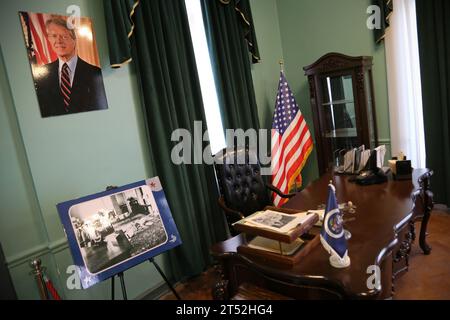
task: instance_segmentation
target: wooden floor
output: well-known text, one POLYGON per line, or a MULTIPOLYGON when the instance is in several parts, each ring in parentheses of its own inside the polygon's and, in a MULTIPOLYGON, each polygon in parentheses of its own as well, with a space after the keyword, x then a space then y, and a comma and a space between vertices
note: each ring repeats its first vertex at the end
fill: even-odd
MULTIPOLYGON (((416 240, 413 246, 411 254, 409 271, 395 281, 395 300, 450 300, 450 215, 442 212, 434 211, 430 220, 428 230, 429 235, 427 240, 432 249, 432 253, 428 256, 423 255, 416 240)), ((212 300, 211 290, 217 278, 215 271, 211 269, 199 276, 185 283, 179 285, 175 288, 183 300, 212 300)), ((175 300, 174 294, 165 294, 160 300, 175 300)), ((420 230, 419 223, 416 230, 420 230)))
MULTIPOLYGON (((395 287, 396 291, 395 299, 409 300, 413 299, 418 300, 427 300, 431 299, 438 300, 450 300, 450 215, 443 213, 433 212, 429 224, 427 242, 432 247, 432 251, 429 256, 425 256, 416 243, 413 246, 411 254, 410 265, 409 271, 396 281, 395 287)), ((420 228, 419 224, 416 228, 420 228)))

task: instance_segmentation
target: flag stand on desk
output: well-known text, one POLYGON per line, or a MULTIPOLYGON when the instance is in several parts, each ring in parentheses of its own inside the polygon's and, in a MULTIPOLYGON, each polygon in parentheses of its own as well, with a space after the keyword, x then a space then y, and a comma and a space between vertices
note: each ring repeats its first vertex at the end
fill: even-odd
MULTIPOLYGON (((273 119, 272 130, 271 145, 272 163, 271 161, 272 184, 282 192, 286 194, 290 193, 295 186, 296 192, 301 185, 301 172, 313 148, 313 141, 307 124, 302 114, 284 75, 283 64, 280 60, 281 71, 278 91, 273 119)), ((275 206, 280 207, 288 201, 275 193, 273 196, 273 202, 275 206)))
POLYGON ((337 202, 335 193, 336 191, 334 185, 330 183, 328 186, 328 195, 322 229, 321 231, 320 238, 321 242, 325 249, 330 255, 330 264, 336 268, 345 268, 351 265, 350 259, 348 256, 348 251, 347 240, 345 236, 345 231, 343 227, 343 218, 337 202))

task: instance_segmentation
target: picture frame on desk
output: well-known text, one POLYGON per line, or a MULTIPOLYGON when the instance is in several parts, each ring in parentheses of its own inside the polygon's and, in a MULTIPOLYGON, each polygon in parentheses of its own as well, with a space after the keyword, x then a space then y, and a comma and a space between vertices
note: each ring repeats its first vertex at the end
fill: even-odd
POLYGON ((296 216, 283 213, 276 210, 263 210, 255 213, 235 223, 238 224, 244 224, 268 230, 275 232, 287 234, 293 229, 302 221, 301 217, 296 216))
MULTIPOLYGON (((297 225, 291 224, 297 221, 301 221, 301 219, 295 220, 293 219, 289 221, 285 219, 285 226, 288 227, 286 232, 277 228, 272 227, 261 224, 246 223, 247 221, 251 221, 254 216, 265 212, 258 212, 235 223, 233 226, 236 230, 251 235, 260 236, 279 241, 287 243, 290 243, 309 230, 319 221, 319 216, 315 213, 308 215, 310 218, 303 221, 303 223, 297 225)), ((280 216, 287 215, 294 215, 300 213, 300 212, 270 206, 266 206, 264 211, 280 212, 280 216)))
MULTIPOLYGON (((306 216, 306 218, 300 219, 295 214, 301 213, 299 211, 273 207, 266 207, 265 212, 274 213, 278 212, 281 217, 292 215, 293 219, 286 219, 286 226, 297 221, 302 221, 303 223, 296 225, 287 232, 280 232, 263 226, 241 223, 234 224, 235 229, 246 234, 246 242, 238 247, 237 252, 247 256, 282 265, 292 266, 300 261, 320 242, 319 235, 320 228, 314 228, 316 232, 310 232, 319 220, 319 216, 315 213, 306 216)), ((255 213, 256 217, 260 216, 263 213, 255 213)), ((252 219, 252 215, 242 220, 252 219)))

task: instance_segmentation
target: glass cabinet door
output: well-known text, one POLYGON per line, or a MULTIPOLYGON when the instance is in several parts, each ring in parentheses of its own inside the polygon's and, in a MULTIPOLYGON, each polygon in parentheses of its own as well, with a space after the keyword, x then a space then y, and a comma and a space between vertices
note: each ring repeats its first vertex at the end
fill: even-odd
POLYGON ((344 76, 325 77, 321 78, 322 97, 321 112, 323 114, 322 135, 325 142, 330 148, 330 152, 328 162, 329 165, 337 160, 343 152, 357 146, 358 141, 353 84, 351 75, 342 75, 344 76))

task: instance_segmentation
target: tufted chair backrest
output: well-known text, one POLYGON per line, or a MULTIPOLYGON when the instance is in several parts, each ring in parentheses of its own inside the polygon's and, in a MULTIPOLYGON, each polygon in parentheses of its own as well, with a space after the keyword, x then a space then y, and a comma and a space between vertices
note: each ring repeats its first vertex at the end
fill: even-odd
POLYGON ((236 149, 225 149, 215 155, 215 167, 218 185, 221 194, 224 198, 225 203, 228 208, 239 211, 245 216, 247 216, 262 209, 267 206, 272 204, 265 184, 261 175, 261 168, 255 152, 244 148, 238 148, 236 149))

